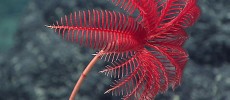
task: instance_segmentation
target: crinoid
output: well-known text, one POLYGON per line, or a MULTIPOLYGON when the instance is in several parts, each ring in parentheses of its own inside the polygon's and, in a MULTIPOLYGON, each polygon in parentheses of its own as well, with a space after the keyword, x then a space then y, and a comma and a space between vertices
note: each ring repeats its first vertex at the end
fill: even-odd
POLYGON ((183 49, 182 46, 188 37, 184 29, 193 25, 200 15, 200 10, 196 3, 196 0, 108 0, 116 5, 124 9, 128 13, 125 14, 114 11, 102 10, 91 10, 74 12, 69 15, 62 18, 53 25, 47 26, 48 27, 54 29, 64 38, 73 42, 77 42, 81 45, 87 46, 99 51, 82 74, 75 87, 69 100, 73 100, 83 80, 89 71, 98 59, 101 58, 112 63, 112 64, 105 67, 107 68, 100 72, 118 78, 113 84, 111 88, 104 93, 111 93, 115 95, 122 95, 124 100, 151 100, 159 93, 166 92, 170 85, 173 89, 180 84, 183 70, 187 61, 188 55, 183 49), (140 14, 136 17, 132 17, 132 16, 136 10, 140 14))

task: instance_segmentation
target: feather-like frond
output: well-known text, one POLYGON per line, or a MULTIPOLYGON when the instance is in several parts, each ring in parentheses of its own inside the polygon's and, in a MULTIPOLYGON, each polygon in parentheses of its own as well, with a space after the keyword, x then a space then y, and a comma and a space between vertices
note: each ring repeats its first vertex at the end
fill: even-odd
MULTIPOLYGON (((162 2, 161 0, 157 1, 151 0, 109 0, 117 6, 119 6, 129 13, 131 16, 136 10, 139 11, 139 15, 137 16, 136 20, 142 23, 143 25, 144 23, 145 28, 149 28, 148 25, 151 24, 149 22, 153 22, 153 20, 155 21, 157 17, 156 15, 157 13, 157 5, 156 3, 162 2)), ((151 23, 152 24, 154 23, 151 23)))
POLYGON ((136 49, 131 51, 119 52, 120 53, 116 52, 103 52, 103 55, 101 55, 101 59, 104 59, 104 61, 111 62, 113 62, 119 60, 122 62, 120 59, 127 59, 134 55, 135 55, 135 51, 141 48, 136 48, 136 49))
POLYGON ((171 30, 171 31, 175 30, 176 31, 181 28, 186 28, 194 24, 195 22, 198 18, 200 14, 200 11, 197 5, 196 4, 196 0, 167 0, 162 8, 164 9, 160 10, 161 14, 155 26, 154 26, 152 31, 159 32, 163 30, 163 31, 167 30, 171 30))
POLYGON ((70 40, 73 42, 76 42, 82 45, 88 46, 95 49, 103 49, 104 51, 111 52, 120 52, 132 50, 139 47, 140 45, 140 39, 136 38, 138 37, 144 33, 145 33, 145 30, 137 23, 135 21, 132 17, 127 17, 123 14, 112 11, 95 10, 89 11, 82 11, 76 12, 68 17, 61 18, 60 22, 57 21, 55 25, 49 26, 47 26, 56 30, 54 31, 58 31, 59 35, 61 34, 63 38, 67 38, 65 39, 70 40))
POLYGON ((149 38, 148 41, 150 44, 159 45, 169 44, 171 45, 182 46, 184 43, 188 38, 188 36, 184 29, 179 29, 181 30, 173 31, 170 30, 168 31, 156 34, 151 35, 147 38, 149 38))
POLYGON ((124 77, 124 76, 129 74, 130 72, 131 74, 138 65, 138 61, 137 63, 138 59, 136 58, 139 54, 140 53, 136 54, 126 59, 122 57, 122 59, 118 59, 118 60, 112 63, 112 65, 108 65, 105 67, 107 68, 99 72, 104 73, 108 76, 109 74, 115 78, 117 78, 124 77))
POLYGON ((113 71, 110 73, 111 74, 113 74, 114 70, 119 70, 118 73, 124 74, 126 75, 122 75, 120 79, 114 83, 114 84, 111 89, 110 89, 104 93, 112 92, 112 94, 119 95, 125 95, 123 99, 127 100, 127 99, 131 100, 135 99, 146 100, 150 100, 154 97, 155 97, 158 92, 163 92, 167 90, 169 84, 168 81, 168 74, 167 76, 165 65, 163 65, 159 58, 155 57, 155 55, 151 54, 148 50, 144 49, 139 51, 138 52, 138 53, 130 59, 129 59, 125 62, 120 64, 113 67, 109 67, 101 72, 113 71), (126 72, 128 68, 125 68, 125 65, 135 65, 135 67, 131 69, 132 71, 129 73, 126 72), (130 64, 128 63, 132 63, 133 60, 134 64, 130 64))
POLYGON ((174 89, 177 85, 181 84, 180 83, 181 77, 182 76, 182 72, 186 63, 188 59, 188 54, 180 47, 168 44, 165 44, 160 46, 158 45, 149 45, 149 47, 153 49, 154 56, 159 57, 158 59, 161 59, 161 63, 163 64, 166 69, 166 71, 168 74, 168 78, 170 82, 174 89))

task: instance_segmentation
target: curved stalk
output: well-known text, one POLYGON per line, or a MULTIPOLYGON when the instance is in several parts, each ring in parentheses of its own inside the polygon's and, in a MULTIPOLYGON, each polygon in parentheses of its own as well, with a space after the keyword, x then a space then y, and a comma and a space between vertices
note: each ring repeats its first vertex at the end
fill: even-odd
POLYGON ((102 52, 104 52, 102 50, 97 54, 96 55, 91 61, 82 73, 73 90, 69 99, 70 100, 74 100, 76 95, 77 94, 79 90, 81 85, 82 85, 83 81, 89 72, 93 67, 96 62, 100 59, 101 53, 102 52))

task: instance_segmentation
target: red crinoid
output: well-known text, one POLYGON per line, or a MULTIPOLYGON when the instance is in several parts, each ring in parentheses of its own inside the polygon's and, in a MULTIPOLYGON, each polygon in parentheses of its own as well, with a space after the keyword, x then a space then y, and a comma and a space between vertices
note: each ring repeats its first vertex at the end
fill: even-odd
MULTIPOLYGON (((101 72, 116 78, 118 78, 109 90, 104 93, 110 93, 117 95, 123 95, 123 99, 137 100, 151 100, 160 92, 165 92, 169 86, 175 87, 180 84, 183 69, 184 69, 188 56, 188 54, 183 50, 182 46, 187 38, 188 37, 184 29, 193 25, 200 15, 200 10, 196 3, 196 0, 111 0, 111 2, 125 10, 129 14, 123 14, 115 11, 99 10, 92 10, 75 12, 68 17, 61 18, 60 22, 55 22, 57 23, 48 27, 59 31, 63 38, 92 48, 97 50, 101 50, 96 57, 104 58, 113 64, 107 66, 106 69, 102 70, 101 72), (132 17, 135 11, 140 13, 137 17, 132 17)), ((80 79, 81 81, 89 71, 86 67, 87 72, 82 74, 80 79)), ((93 63, 97 62, 93 59, 93 63)), ((82 84, 80 82, 76 84, 82 84)))

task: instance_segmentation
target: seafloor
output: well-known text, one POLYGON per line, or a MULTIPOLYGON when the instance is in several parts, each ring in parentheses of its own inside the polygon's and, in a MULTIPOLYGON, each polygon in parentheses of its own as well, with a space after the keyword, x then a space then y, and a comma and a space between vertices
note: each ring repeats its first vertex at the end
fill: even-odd
MULTIPOLYGON (((73 11, 90 9, 94 8, 99 9, 114 9, 119 10, 104 0, 20 0, 0 0, 0 12, 1 16, 0 23, 0 100, 67 100, 68 97, 76 81, 84 68, 93 56, 91 54, 96 52, 91 50, 63 40, 51 30, 43 26, 46 25, 51 24, 60 17, 73 11)), ((189 54, 190 58, 184 72, 182 85, 174 91, 170 90, 165 94, 161 94, 156 97, 156 100, 230 100, 230 0, 198 0, 202 11, 201 17, 195 25, 187 30, 191 38, 186 42, 185 47, 189 54)), ((98 62, 88 76, 78 95, 78 100, 117 100, 120 98, 109 94, 103 94, 108 89, 111 82, 110 78, 98 73, 98 71, 102 70, 106 63, 102 62, 98 62)))

